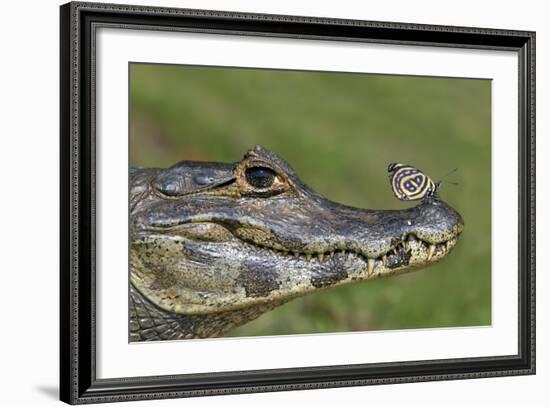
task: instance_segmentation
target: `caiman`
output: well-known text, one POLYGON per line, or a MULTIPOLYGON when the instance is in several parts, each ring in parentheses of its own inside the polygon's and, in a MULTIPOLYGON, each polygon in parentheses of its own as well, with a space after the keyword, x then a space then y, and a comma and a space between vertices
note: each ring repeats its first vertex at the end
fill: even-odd
POLYGON ((235 164, 183 161, 169 168, 130 169, 130 227, 129 341, 146 341, 217 337, 292 299, 324 289, 420 269, 441 260, 451 252, 463 229, 463 220, 457 212, 438 197, 431 197, 410 208, 401 210, 375 210, 355 208, 330 201, 306 186, 285 161, 269 150, 257 145, 235 164))

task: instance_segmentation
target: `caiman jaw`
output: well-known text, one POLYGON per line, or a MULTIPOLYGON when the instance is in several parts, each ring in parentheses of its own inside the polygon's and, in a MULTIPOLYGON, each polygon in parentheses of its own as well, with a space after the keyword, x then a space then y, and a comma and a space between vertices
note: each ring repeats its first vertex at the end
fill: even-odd
POLYGON ((367 275, 370 277, 376 277, 388 274, 393 270, 409 264, 412 256, 416 255, 415 261, 419 264, 423 262, 427 265, 443 258, 449 253, 458 241, 458 235, 447 240, 437 243, 432 243, 421 240, 413 234, 409 234, 406 238, 400 241, 389 251, 375 258, 371 258, 367 257, 360 252, 348 249, 344 247, 335 250, 314 252, 307 252, 291 251, 283 249, 277 249, 272 247, 253 244, 257 246, 270 251, 277 255, 284 257, 291 257, 302 262, 317 262, 320 264, 329 264, 334 257, 347 258, 355 257, 364 261, 367 267, 367 275))
MULTIPOLYGON (((134 269, 132 279, 134 286, 149 298, 153 298, 158 306, 168 311, 190 315, 197 315, 241 309, 248 307, 282 303, 315 290, 407 272, 428 266, 446 257, 454 247, 463 228, 461 220, 458 216, 454 225, 445 228, 432 230, 426 225, 419 227, 418 232, 423 238, 405 228, 400 236, 390 234, 372 247, 361 242, 338 240, 333 241, 320 250, 298 250, 283 246, 281 237, 244 224, 226 222, 216 223, 211 219, 151 229, 141 239, 135 238, 131 252, 134 269)), ((396 210, 394 216, 391 211, 384 214, 390 224, 403 217, 403 212, 396 210)), ((445 203, 433 203, 438 211, 452 211, 445 203)), ((428 202, 420 205, 433 205, 428 202)))
MULTIPOLYGON (((191 222, 172 226, 163 226, 151 227, 150 231, 160 236, 167 235, 183 237, 182 246, 187 239, 222 244, 234 240, 242 243, 242 254, 254 249, 267 252, 261 255, 272 255, 293 265, 300 264, 300 267, 311 267, 314 263, 329 266, 333 263, 333 259, 358 259, 365 263, 366 272, 356 276, 362 280, 420 268, 436 262, 445 257, 454 247, 463 228, 462 220, 454 211, 441 201, 420 204, 425 207, 443 207, 443 211, 449 211, 449 216, 456 215, 453 225, 446 225, 440 230, 432 230, 424 224, 418 231, 422 238, 407 229, 415 228, 411 220, 402 222, 401 230, 392 234, 381 236, 381 240, 388 244, 376 244, 375 248, 369 247, 369 242, 336 240, 324 244, 308 245, 301 241, 301 246, 307 248, 303 250, 285 245, 285 240, 267 228, 237 222, 220 220, 218 224, 210 218, 194 218, 191 222)), ((389 224, 395 223, 390 211, 385 217, 389 224)), ((225 250, 220 248, 220 253, 225 250)), ((288 228, 292 230, 292 224, 288 228)))

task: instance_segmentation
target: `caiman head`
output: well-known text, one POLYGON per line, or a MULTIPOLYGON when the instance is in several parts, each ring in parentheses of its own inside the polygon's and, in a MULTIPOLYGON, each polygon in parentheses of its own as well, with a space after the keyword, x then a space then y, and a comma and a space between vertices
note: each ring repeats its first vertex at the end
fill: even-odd
MULTIPOLYGON (((139 302, 154 310, 155 318, 173 318, 188 321, 172 329, 184 332, 163 337, 173 338, 217 336, 289 300, 320 289, 402 273, 428 266, 446 257, 455 245, 463 227, 463 220, 457 212, 442 200, 431 198, 405 210, 373 210, 350 207, 327 200, 302 183, 288 164, 275 154, 257 145, 240 162, 233 164, 183 161, 167 169, 136 169, 131 171, 130 200, 130 235, 131 293, 139 298, 139 302)), ((160 338, 134 335, 135 340, 160 338)))

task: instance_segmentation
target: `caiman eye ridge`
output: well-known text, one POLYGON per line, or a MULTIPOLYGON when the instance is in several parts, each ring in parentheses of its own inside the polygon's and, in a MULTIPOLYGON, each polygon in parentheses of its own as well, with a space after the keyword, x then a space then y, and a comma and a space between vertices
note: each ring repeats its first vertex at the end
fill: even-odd
POLYGON ((248 239, 238 238, 243 241, 253 246, 264 249, 281 256, 308 262, 316 261, 320 264, 334 258, 345 259, 355 257, 360 258, 368 265, 368 275, 372 275, 377 267, 384 266, 389 269, 393 269, 407 264, 412 255, 412 246, 415 242, 422 247, 422 251, 427 253, 426 262, 431 261, 434 255, 439 256, 444 255, 453 248, 458 239, 458 235, 439 243, 431 243, 424 241, 413 234, 409 235, 386 253, 375 258, 369 258, 362 253, 352 249, 342 249, 318 252, 305 252, 280 249, 258 243, 248 239))

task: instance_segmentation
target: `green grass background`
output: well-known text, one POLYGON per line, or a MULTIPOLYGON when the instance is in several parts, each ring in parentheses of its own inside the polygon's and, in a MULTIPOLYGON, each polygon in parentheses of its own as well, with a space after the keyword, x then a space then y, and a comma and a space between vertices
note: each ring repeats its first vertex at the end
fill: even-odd
POLYGON ((135 166, 169 166, 183 159, 234 162, 257 143, 274 151, 287 160, 304 182, 331 200, 364 208, 405 208, 412 204, 399 201, 392 195, 386 172, 387 164, 395 161, 413 164, 435 179, 455 168, 460 169, 450 179, 459 182, 458 186, 443 184, 441 196, 461 213, 465 221, 465 230, 453 253, 437 265, 414 273, 327 290, 292 301, 231 332, 229 336, 269 335, 347 331, 489 325, 491 318, 491 82, 487 80, 226 68, 138 64, 132 64, 130 86, 130 165, 135 166))

